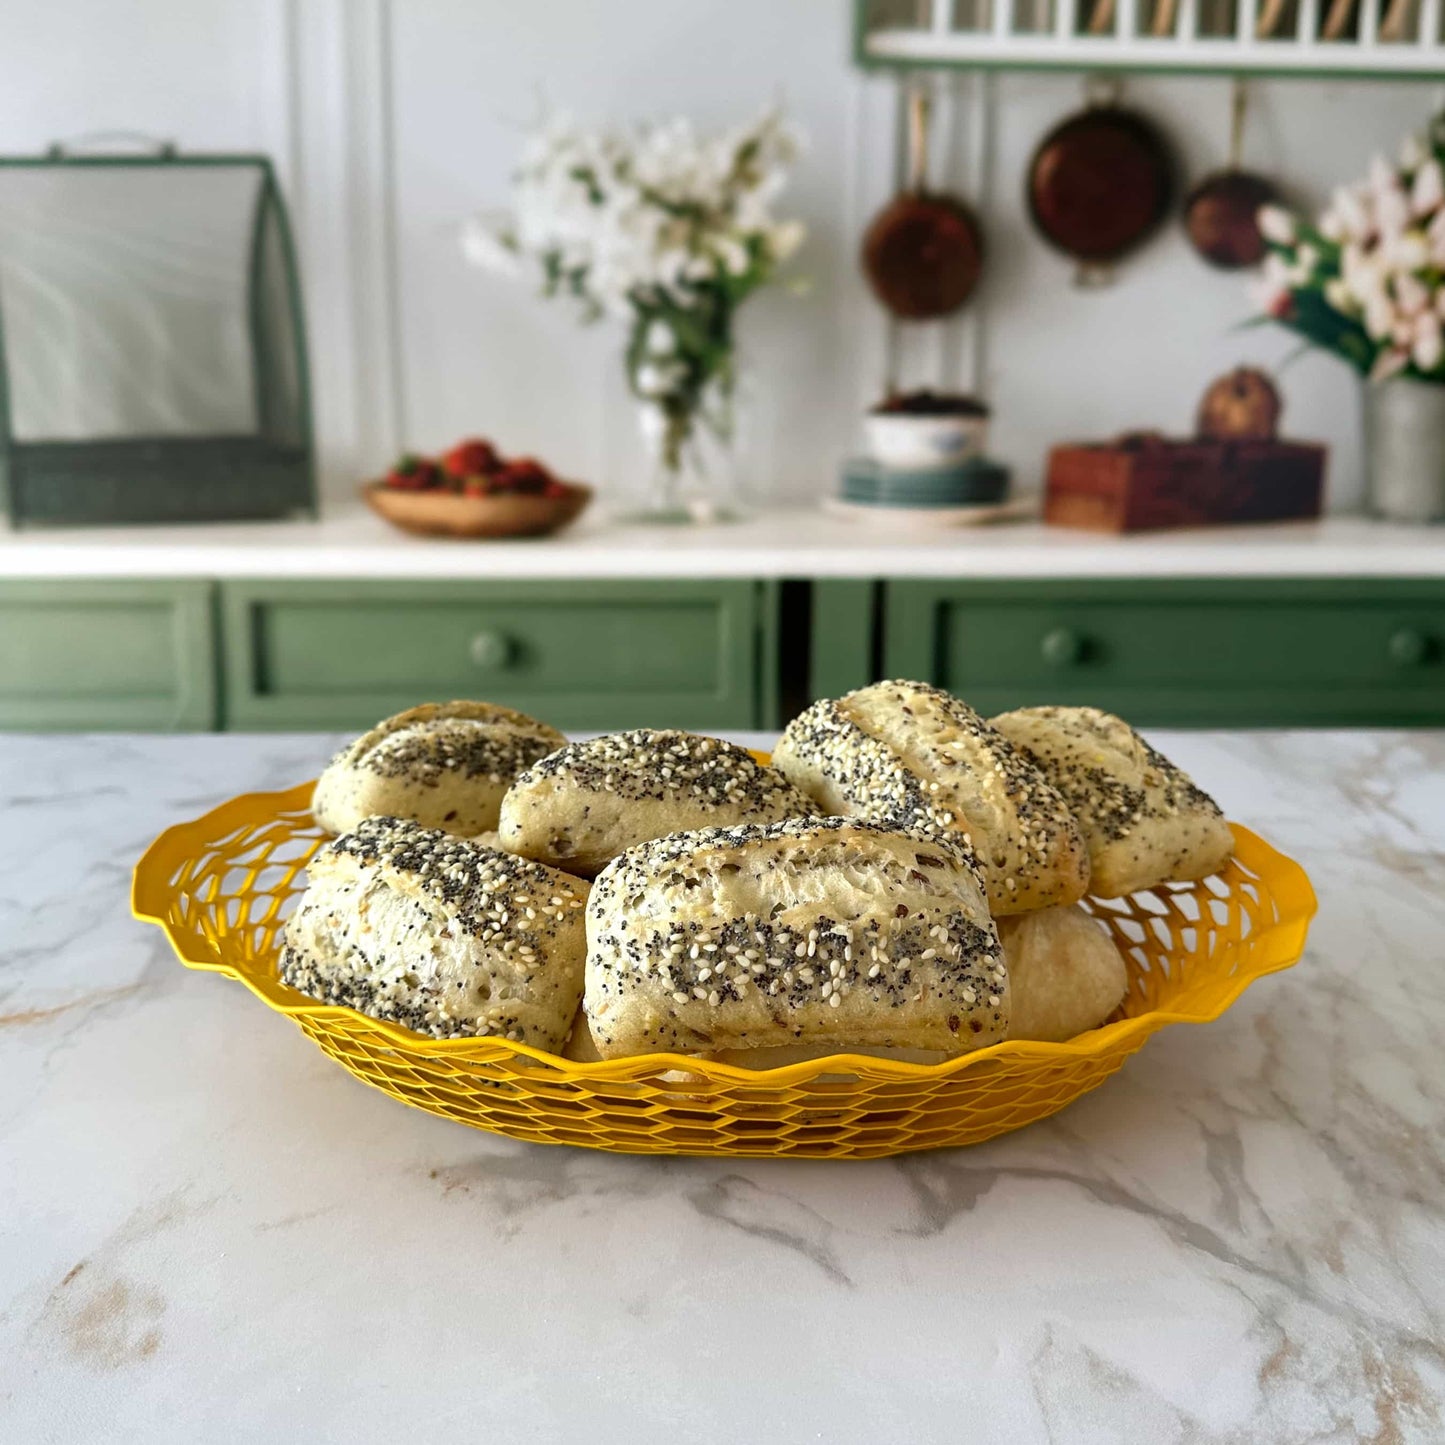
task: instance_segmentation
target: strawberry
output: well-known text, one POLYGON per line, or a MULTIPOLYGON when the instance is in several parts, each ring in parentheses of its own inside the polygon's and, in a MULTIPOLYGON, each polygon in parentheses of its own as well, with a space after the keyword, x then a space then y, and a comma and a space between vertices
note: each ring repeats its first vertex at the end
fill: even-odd
POLYGON ((547 486, 553 479, 549 471, 539 462, 532 458, 521 458, 506 464, 498 476, 503 489, 521 494, 535 495, 544 493, 547 486))
POLYGON ((459 489, 463 495, 477 497, 490 495, 497 489, 494 479, 485 475, 470 475, 460 482, 459 489))
POLYGON ((428 490, 440 487, 442 480, 441 473, 435 462, 425 457, 407 454, 386 475, 383 484, 392 489, 415 491, 428 490))
POLYGON ((481 438, 472 438, 459 443, 444 454, 441 464, 447 474, 457 479, 493 473, 502 465, 502 459, 489 441, 481 438))

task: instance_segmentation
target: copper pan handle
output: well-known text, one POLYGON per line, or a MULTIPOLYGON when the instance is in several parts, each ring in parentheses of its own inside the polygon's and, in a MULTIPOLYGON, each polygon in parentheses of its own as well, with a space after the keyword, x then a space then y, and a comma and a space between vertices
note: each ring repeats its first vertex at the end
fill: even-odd
POLYGON ((931 100, 925 85, 917 83, 910 86, 907 101, 907 189, 912 194, 922 194, 926 188, 927 158, 927 145, 931 100))

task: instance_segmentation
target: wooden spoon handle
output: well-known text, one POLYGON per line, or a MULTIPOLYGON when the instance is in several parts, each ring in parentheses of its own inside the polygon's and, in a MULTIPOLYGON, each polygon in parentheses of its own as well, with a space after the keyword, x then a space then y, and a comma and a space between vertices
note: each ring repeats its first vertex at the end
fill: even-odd
POLYGON ((1273 35, 1285 12, 1289 0, 1266 0, 1258 16, 1255 31, 1256 38, 1265 39, 1273 35))
MULTIPOLYGON (((1178 0, 1158 0, 1150 28, 1150 32, 1153 37, 1164 38, 1174 34, 1178 4, 1178 0)), ((1276 3, 1284 4, 1286 0, 1276 0, 1276 3)))
POLYGON ((1355 0, 1332 0, 1321 33, 1323 39, 1329 41, 1339 40, 1346 30, 1354 8, 1355 0))
POLYGON ((1381 22, 1378 34, 1380 40, 1390 43, 1397 43, 1405 39, 1410 15, 1413 7, 1413 0, 1391 0, 1381 22))
POLYGON ((1114 23, 1116 0, 1096 0, 1088 25, 1088 33, 1095 35, 1111 34, 1114 29, 1114 23))

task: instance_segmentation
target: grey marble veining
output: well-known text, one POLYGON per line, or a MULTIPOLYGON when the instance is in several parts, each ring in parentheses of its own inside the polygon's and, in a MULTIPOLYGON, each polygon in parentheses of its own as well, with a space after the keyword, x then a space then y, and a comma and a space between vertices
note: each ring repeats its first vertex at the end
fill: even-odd
POLYGON ((316 771, 333 741, 314 736, 0 739, 0 1441, 555 1439, 586 1441, 1439 1441, 1445 1437, 1445 744, 1441 734, 1159 734, 1159 741, 1237 816, 1307 865, 1322 903, 1304 962, 1258 984, 1216 1025, 1165 1030, 1112 1081, 1053 1119, 977 1148, 867 1163, 648 1160, 514 1144, 414 1112, 355 1082, 236 985, 179 967, 160 934, 127 916, 131 865, 155 832, 238 791, 285 786, 316 771))

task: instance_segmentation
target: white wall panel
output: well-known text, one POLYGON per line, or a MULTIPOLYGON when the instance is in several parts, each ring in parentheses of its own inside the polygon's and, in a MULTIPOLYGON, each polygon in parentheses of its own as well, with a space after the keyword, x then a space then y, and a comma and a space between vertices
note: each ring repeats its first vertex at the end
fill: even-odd
POLYGON ((128 129, 173 139, 192 149, 272 148, 280 142, 274 75, 286 40, 278 28, 283 7, 269 0, 202 0, 4 0, 0 7, 0 136, 7 151, 34 151, 51 142, 90 131, 128 129))
POLYGON ((472 428, 497 434, 504 446, 543 453, 571 472, 616 484, 635 461, 633 423, 620 363, 621 333, 615 325, 581 330, 567 308, 466 268, 456 249, 456 226, 466 211, 502 201, 524 129, 545 101, 595 119, 689 113, 704 128, 731 125, 782 97, 808 133, 810 150, 788 201, 809 224, 813 239, 796 273, 810 278, 811 291, 801 299, 778 290, 754 298, 744 311, 743 344, 756 361, 762 493, 779 483, 797 492, 827 476, 850 401, 853 333, 841 304, 851 284, 854 238, 843 223, 850 99, 860 82, 846 67, 846 12, 831 0, 734 0, 728 4, 679 4, 674 0, 633 0, 603 7, 584 0, 553 0, 543 8, 489 0, 411 0, 393 9, 400 259, 407 432, 419 442, 436 442, 472 428))
MULTIPOLYGON (((849 6, 841 0, 286 0, 56 0, 0 2, 0 145, 21 152, 88 130, 132 128, 175 139, 185 148, 264 148, 277 157, 297 221, 305 274, 324 486, 337 499, 403 445, 436 447, 467 431, 493 432, 508 449, 540 453, 574 475, 620 487, 637 463, 616 327, 580 328, 565 308, 466 267, 456 241, 465 214, 503 201, 522 132, 545 100, 597 119, 690 113, 701 126, 724 126, 782 97, 811 141, 789 202, 813 233, 793 272, 811 283, 806 297, 765 293, 744 311, 743 339, 756 382, 755 494, 798 499, 827 486, 893 356, 902 381, 968 385, 977 373, 996 411, 996 450, 1036 484, 1048 443, 1143 426, 1184 429, 1205 382, 1241 359, 1276 364, 1294 348, 1283 332, 1234 329, 1250 312, 1241 279, 1211 271, 1188 250, 1176 224, 1101 292, 1075 289, 1069 266, 1031 234, 1022 202, 1023 170, 1040 135, 1081 102, 1080 80, 1063 75, 940 80, 934 180, 969 195, 983 210, 990 251, 980 302, 960 323, 889 330, 855 267, 860 230, 896 182, 895 90, 888 78, 858 75, 848 63, 849 6)), ((1430 86, 1266 82, 1253 89, 1245 159, 1281 178, 1309 205, 1430 113, 1430 86)), ((1289 432, 1333 443, 1332 504, 1347 508, 1360 500, 1357 395, 1352 375, 1328 357, 1304 356, 1284 373, 1289 432)), ((1222 161, 1227 137, 1227 83, 1187 78, 1131 82, 1125 97, 1157 118, 1175 140, 1188 182, 1222 161)))

